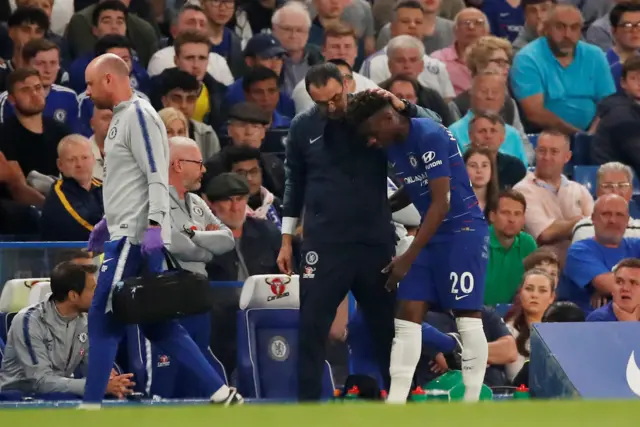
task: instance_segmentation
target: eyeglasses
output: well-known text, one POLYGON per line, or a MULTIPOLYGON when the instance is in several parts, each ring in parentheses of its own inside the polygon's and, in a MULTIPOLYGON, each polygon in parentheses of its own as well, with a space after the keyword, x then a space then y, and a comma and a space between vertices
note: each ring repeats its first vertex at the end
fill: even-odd
POLYGON ((277 25, 278 28, 284 32, 296 35, 300 35, 305 34, 309 32, 309 28, 303 27, 297 27, 285 25, 277 25))
POLYGON ((505 67, 509 65, 510 65, 510 61, 508 59, 500 58, 497 58, 493 59, 489 59, 488 61, 489 63, 493 63, 501 67, 505 67))
POLYGON ((486 22, 484 18, 479 18, 475 19, 470 19, 458 21, 458 25, 464 27, 469 28, 477 26, 484 26, 486 22))
POLYGON ((632 188, 632 184, 628 182, 620 182, 618 183, 606 182, 601 184, 600 183, 600 187, 605 190, 617 190, 615 189, 626 190, 632 188))
POLYGON ((204 1, 218 7, 223 6, 229 8, 233 8, 235 5, 235 0, 206 0, 204 1))
POLYGON ((634 22, 636 23, 628 22, 624 22, 620 24, 619 23, 619 28, 621 28, 626 31, 640 30, 640 22, 634 22))
POLYGON ((237 170, 234 172, 246 178, 255 178, 261 175, 262 172, 260 168, 256 167, 249 170, 237 170))
POLYGON ((340 102, 343 96, 344 92, 344 86, 341 92, 334 95, 333 97, 326 101, 314 101, 315 103, 321 111, 327 111, 330 105, 334 106, 340 102))
POLYGON ((194 160, 186 159, 179 159, 180 162, 185 162, 197 164, 201 169, 203 166, 203 161, 194 160))

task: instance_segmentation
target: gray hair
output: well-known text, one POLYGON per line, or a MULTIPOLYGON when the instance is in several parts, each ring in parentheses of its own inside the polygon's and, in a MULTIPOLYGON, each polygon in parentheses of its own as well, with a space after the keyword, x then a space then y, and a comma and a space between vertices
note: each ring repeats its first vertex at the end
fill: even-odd
POLYGON ((78 134, 72 134, 66 136, 59 141, 57 148, 57 151, 59 158, 61 154, 68 146, 81 144, 85 144, 91 148, 91 144, 90 140, 82 135, 78 134))
POLYGON ((454 18, 454 23, 456 27, 459 24, 460 16, 464 13, 471 11, 477 12, 481 14, 484 18, 484 24, 485 28, 488 33, 490 32, 490 26, 488 18, 485 13, 484 13, 478 9, 474 8, 464 8, 457 13, 454 18))
POLYGON ((395 54, 396 50, 403 49, 417 49, 419 52, 421 58, 423 58, 425 54, 425 49, 423 41, 409 35, 400 35, 395 37, 390 40, 387 46, 387 57, 390 58, 395 54))
POLYGON ((199 148, 199 147, 196 141, 190 138, 181 136, 176 136, 169 139, 169 144, 170 148, 193 148, 191 147, 199 148))
POLYGON ((271 20, 272 25, 278 25, 282 24, 282 13, 285 11, 289 11, 304 16, 304 20, 307 28, 311 28, 311 18, 308 9, 305 4, 298 0, 292 0, 287 2, 273 13, 271 20))
POLYGON ((634 174, 632 168, 627 165, 623 164, 619 162, 609 162, 602 165, 598 168, 597 175, 597 185, 599 186, 605 174, 611 172, 620 172, 625 173, 628 179, 629 183, 633 183, 634 174))

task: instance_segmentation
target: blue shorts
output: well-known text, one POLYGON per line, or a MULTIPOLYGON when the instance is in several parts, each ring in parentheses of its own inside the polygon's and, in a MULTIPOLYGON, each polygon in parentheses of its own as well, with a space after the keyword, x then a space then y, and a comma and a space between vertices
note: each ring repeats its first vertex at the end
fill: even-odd
POLYGON ((489 239, 488 234, 476 232, 457 232, 446 241, 430 243, 424 248, 416 261, 398 287, 397 299, 401 300, 420 301, 428 302, 432 308, 447 310, 455 309, 462 310, 480 310, 483 306, 485 283, 485 277, 488 260, 488 247, 489 239))

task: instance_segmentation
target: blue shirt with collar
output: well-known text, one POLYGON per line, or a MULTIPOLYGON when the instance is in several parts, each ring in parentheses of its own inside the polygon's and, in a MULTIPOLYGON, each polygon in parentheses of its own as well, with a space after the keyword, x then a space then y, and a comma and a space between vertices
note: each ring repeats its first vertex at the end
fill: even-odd
MULTIPOLYGON (((505 138, 499 150, 501 153, 510 155, 517 158, 522 161, 526 168, 528 165, 528 160, 520 134, 515 128, 507 124, 505 125, 505 138)), ((469 126, 474 114, 469 110, 461 119, 452 124, 449 128, 458 142, 459 149, 463 154, 469 146, 471 142, 469 138, 469 126)))
POLYGON ((613 302, 609 302, 609 303, 595 310, 588 315, 585 320, 588 322, 612 322, 619 321, 615 314, 613 310, 613 302))
MULTIPOLYGON (((64 124, 69 129, 74 131, 77 127, 78 113, 78 106, 76 93, 71 89, 53 83, 46 98, 43 116, 52 118, 58 122, 64 124)), ((15 115, 14 108, 8 100, 8 92, 0 93, 0 123, 4 123, 11 117, 15 115)))
MULTIPOLYGON (((241 77, 228 87, 225 96, 225 102, 227 110, 231 108, 235 104, 246 101, 246 100, 242 84, 243 79, 241 77)), ((281 115, 290 118, 295 117, 295 106, 294 102, 290 96, 281 91, 280 94, 280 98, 276 110, 281 115)))
POLYGON ((622 93, 622 89, 620 83, 621 78, 622 74, 622 65, 620 61, 619 55, 611 47, 606 53, 606 57, 610 67, 610 71, 616 87, 616 91, 619 93, 622 93))
POLYGON ((542 93, 544 100, 544 108, 555 114, 563 120, 581 130, 586 130, 594 119, 597 105, 602 99, 614 93, 616 89, 607 60, 602 50, 597 47, 581 41, 577 43, 573 61, 567 67, 563 67, 552 53, 546 37, 541 37, 525 46, 515 57, 513 66, 510 73, 511 84, 515 97, 519 101, 542 93))

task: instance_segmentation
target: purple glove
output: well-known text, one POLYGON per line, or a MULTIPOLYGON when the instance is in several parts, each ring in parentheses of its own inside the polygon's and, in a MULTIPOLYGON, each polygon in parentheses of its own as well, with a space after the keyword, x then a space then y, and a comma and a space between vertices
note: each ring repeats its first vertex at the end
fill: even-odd
POLYGON ((106 220, 107 219, 103 218, 95 225, 89 237, 88 244, 88 251, 96 253, 102 253, 104 249, 104 244, 110 237, 106 220))
POLYGON ((145 232, 143 239, 142 244, 141 250, 143 255, 148 256, 156 253, 160 251, 164 248, 164 244, 162 236, 162 231, 161 227, 149 227, 145 232))

